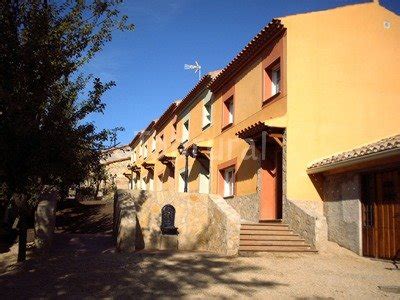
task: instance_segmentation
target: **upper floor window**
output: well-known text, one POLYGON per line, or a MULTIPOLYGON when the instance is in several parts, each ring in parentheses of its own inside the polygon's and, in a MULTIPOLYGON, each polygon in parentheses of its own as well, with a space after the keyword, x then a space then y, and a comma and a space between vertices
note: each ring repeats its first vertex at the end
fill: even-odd
POLYGON ((177 128, 177 123, 174 122, 172 125, 171 139, 170 141, 171 143, 175 141, 176 140, 177 128))
POLYGON ((156 138, 155 133, 152 137, 152 151, 153 153, 156 149, 156 138))
POLYGON ((265 96, 264 100, 274 96, 281 92, 281 69, 280 65, 279 60, 278 61, 273 63, 273 64, 266 68, 265 73, 266 71, 265 81, 266 79, 265 86, 265 96))
POLYGON ((224 101, 223 110, 223 127, 233 124, 234 120, 234 98, 232 95, 231 97, 224 101))
POLYGON ((281 75, 280 66, 278 63, 278 65, 274 67, 271 71, 271 94, 272 96, 280 92, 280 85, 281 75))
POLYGON ((144 146, 142 141, 140 142, 139 151, 139 156, 143 156, 143 150, 144 146))
POLYGON ((136 153, 136 151, 133 151, 132 156, 132 161, 135 162, 137 158, 136 153))
POLYGON ((230 197, 234 195, 234 186, 235 178, 234 180, 235 174, 235 169, 234 167, 230 167, 228 168, 223 170, 223 177, 224 181, 223 194, 224 197, 230 197))
POLYGON ((161 134, 159 137, 159 152, 161 152, 164 148, 164 134, 161 134))
POLYGON ((204 129, 211 125, 211 100, 210 100, 206 102, 205 101, 203 108, 202 128, 204 129))
POLYGON ((143 150, 143 157, 146 158, 147 158, 148 154, 148 150, 147 145, 144 145, 143 150))
POLYGON ((187 119, 187 120, 183 122, 182 135, 182 142, 184 142, 188 141, 189 137, 189 119, 187 119))

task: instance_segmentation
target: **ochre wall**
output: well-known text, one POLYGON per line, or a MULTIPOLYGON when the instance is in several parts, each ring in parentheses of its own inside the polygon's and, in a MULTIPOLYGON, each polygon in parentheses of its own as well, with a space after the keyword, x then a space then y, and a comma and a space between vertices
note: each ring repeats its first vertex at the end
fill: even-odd
POLYGON ((326 11, 291 16, 281 19, 287 30, 287 82, 288 88, 287 173, 287 195, 289 199, 302 200, 316 200, 321 199, 306 173, 306 168, 313 161, 340 152, 399 133, 400 129, 400 17, 373 2, 365 4, 348 6, 326 11), (389 21, 391 25, 390 29, 384 29, 384 21, 389 21))
MULTIPOLYGON (((229 84, 224 85, 224 88, 212 97, 212 122, 210 127, 202 131, 202 115, 204 99, 210 93, 207 89, 197 97, 186 110, 179 114, 177 120, 177 130, 179 143, 181 141, 182 131, 182 125, 189 114, 189 140, 183 145, 188 146, 192 144, 209 140, 213 141, 210 164, 210 173, 211 177, 210 188, 210 193, 218 193, 222 192, 217 186, 221 184, 219 179, 220 175, 219 166, 231 160, 236 160, 236 177, 235 192, 237 196, 255 193, 257 189, 257 171, 259 167, 258 156, 253 156, 248 144, 235 135, 238 131, 257 122, 286 115, 286 86, 285 82, 286 70, 284 55, 285 35, 273 42, 271 46, 266 48, 245 68, 238 73, 229 84), (282 81, 282 93, 271 102, 263 106, 264 64, 273 61, 281 57, 282 81), (224 93, 228 93, 234 88, 234 123, 230 128, 223 129, 222 111, 223 107, 224 93), (246 154, 250 158, 245 159, 246 154)), ((193 158, 189 158, 189 182, 188 187, 190 192, 197 192, 199 188, 199 165, 193 158)), ((175 185, 178 189, 178 182, 179 172, 185 169, 185 156, 178 156, 176 162, 175 185)))
POLYGON ((222 190, 218 186, 221 181, 217 180, 220 175, 219 169, 227 162, 231 160, 236 160, 236 174, 235 195, 238 196, 255 193, 257 190, 257 171, 259 167, 258 153, 253 154, 249 145, 244 141, 238 138, 235 134, 239 131, 257 122, 284 116, 286 113, 286 87, 285 83, 286 71, 284 52, 286 40, 284 36, 265 49, 244 69, 234 78, 230 84, 225 85, 225 89, 217 93, 215 102, 213 106, 215 116, 215 136, 212 154, 211 171, 211 193, 217 193, 222 190), (282 85, 282 93, 272 101, 263 106, 263 98, 264 72, 263 64, 270 59, 273 61, 279 57, 281 58, 282 85), (221 130, 222 126, 222 115, 224 92, 230 89, 234 84, 234 122, 232 126, 225 130, 221 130))

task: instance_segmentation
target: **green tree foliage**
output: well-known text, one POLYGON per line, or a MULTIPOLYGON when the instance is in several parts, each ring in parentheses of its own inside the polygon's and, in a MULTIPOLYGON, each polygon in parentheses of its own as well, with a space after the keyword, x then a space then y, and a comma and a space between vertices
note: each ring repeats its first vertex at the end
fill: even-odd
POLYGON ((111 39, 114 30, 133 30, 133 25, 129 24, 126 16, 122 15, 119 10, 120 0, 94 0, 90 1, 78 0, 0 0, 0 182, 5 183, 7 187, 8 199, 18 193, 20 218, 24 218, 24 212, 34 195, 43 184, 58 185, 62 189, 74 182, 81 182, 92 172, 98 171, 101 152, 108 140, 115 139, 116 130, 105 130, 97 131, 93 123, 85 121, 87 116, 93 113, 103 113, 105 105, 102 101, 103 94, 113 86, 114 82, 102 82, 99 78, 81 73, 82 66, 89 62, 111 39))

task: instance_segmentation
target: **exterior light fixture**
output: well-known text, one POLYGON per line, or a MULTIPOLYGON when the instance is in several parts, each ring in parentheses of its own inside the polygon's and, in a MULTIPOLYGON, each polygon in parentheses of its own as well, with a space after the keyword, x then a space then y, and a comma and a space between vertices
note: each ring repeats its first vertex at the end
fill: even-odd
POLYGON ((180 155, 184 154, 184 148, 183 144, 180 144, 178 147, 178 151, 180 155))

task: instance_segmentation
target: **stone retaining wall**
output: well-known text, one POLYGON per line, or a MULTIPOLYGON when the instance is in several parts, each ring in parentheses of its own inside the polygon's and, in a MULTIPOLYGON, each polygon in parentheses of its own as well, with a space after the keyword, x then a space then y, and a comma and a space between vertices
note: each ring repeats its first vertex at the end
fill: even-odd
POLYGON ((326 217, 328 226, 328 239, 358 254, 362 255, 361 225, 361 184, 359 174, 341 174, 329 176, 325 179, 324 188, 324 213, 326 217))
POLYGON ((241 217, 242 220, 258 223, 259 221, 259 202, 260 202, 258 193, 254 193, 252 194, 241 196, 237 196, 232 198, 226 199, 226 202, 230 205, 238 212, 241 217))
POLYGON ((319 250, 323 250, 325 248, 327 239, 327 228, 326 219, 323 213, 322 202, 312 201, 295 201, 287 199, 284 199, 283 206, 283 221, 288 224, 290 229, 305 239, 307 243, 313 246, 319 250))
POLYGON ((161 210, 164 205, 170 204, 176 208, 175 225, 178 229, 178 250, 190 250, 209 251, 225 255, 234 255, 238 253, 240 229, 240 216, 221 196, 192 193, 154 192, 118 189, 116 193, 115 200, 115 212, 114 219, 117 248, 121 251, 129 251, 145 249, 161 249, 161 210))

